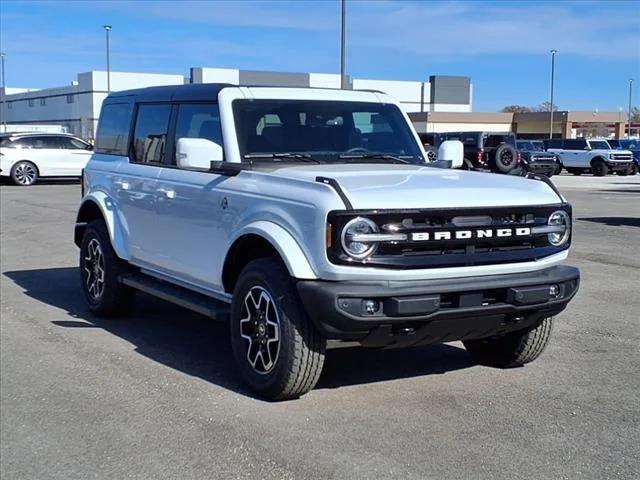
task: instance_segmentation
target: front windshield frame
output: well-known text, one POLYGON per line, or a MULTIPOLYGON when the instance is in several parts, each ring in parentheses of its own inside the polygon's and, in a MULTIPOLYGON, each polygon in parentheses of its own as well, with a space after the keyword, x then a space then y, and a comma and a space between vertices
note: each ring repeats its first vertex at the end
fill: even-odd
POLYGON ((302 163, 304 159, 295 157, 300 154, 325 163, 357 163, 359 156, 363 162, 394 163, 392 156, 413 164, 425 165, 424 155, 414 133, 402 112, 395 104, 338 100, 234 99, 232 106, 238 149, 241 161, 245 163, 265 162, 302 163), (263 136, 264 128, 271 127, 269 137, 263 136), (378 122, 382 131, 374 131, 378 122), (345 153, 351 158, 344 158, 345 153), (365 127, 372 130, 363 131, 365 127))

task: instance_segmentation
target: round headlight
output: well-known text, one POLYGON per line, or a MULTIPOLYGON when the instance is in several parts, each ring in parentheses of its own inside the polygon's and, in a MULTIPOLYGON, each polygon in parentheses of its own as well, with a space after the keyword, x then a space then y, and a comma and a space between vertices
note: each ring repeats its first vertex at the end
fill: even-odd
POLYGON ((363 259, 371 255, 377 249, 377 243, 373 242, 354 241, 353 236, 357 234, 371 234, 379 232, 377 225, 371 220, 360 216, 349 221, 342 230, 341 239, 342 247, 347 254, 353 258, 358 259, 363 259))
POLYGON ((550 244, 556 246, 560 246, 566 243, 570 237, 571 229, 571 220, 569 216, 565 211, 560 210, 554 212, 549 216, 548 223, 549 226, 565 228, 561 231, 548 234, 548 239, 550 244))

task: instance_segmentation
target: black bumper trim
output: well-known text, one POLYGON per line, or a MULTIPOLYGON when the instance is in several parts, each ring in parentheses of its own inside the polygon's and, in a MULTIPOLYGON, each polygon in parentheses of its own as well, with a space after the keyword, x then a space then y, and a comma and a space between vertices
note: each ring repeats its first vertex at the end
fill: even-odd
POLYGON ((441 280, 358 282, 298 281, 297 288, 306 311, 318 329, 328 338, 364 341, 380 329, 389 330, 394 334, 409 331, 421 331, 423 335, 431 339, 439 337, 455 340, 466 338, 480 338, 483 333, 496 334, 524 327, 541 318, 552 316, 561 312, 579 289, 580 272, 576 267, 558 266, 536 272, 441 280), (558 286, 559 296, 545 300, 541 295, 545 287, 558 286), (374 313, 365 313, 364 300, 372 299, 377 307, 374 313))

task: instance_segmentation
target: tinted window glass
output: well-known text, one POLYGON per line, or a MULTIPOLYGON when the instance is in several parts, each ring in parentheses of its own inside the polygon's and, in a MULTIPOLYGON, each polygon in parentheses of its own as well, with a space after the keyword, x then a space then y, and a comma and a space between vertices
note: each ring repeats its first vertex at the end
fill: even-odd
POLYGON ((60 148, 58 137, 42 136, 35 136, 31 137, 21 138, 15 141, 13 145, 18 148, 25 148, 48 149, 56 149, 60 148))
POLYGON ((548 140, 544 140, 544 145, 545 143, 546 148, 558 149, 562 149, 563 147, 563 141, 560 139, 552 139, 548 140))
POLYGON ((170 115, 171 113, 171 105, 167 104, 157 104, 153 105, 139 105, 134 134, 134 141, 133 147, 134 161, 142 163, 161 163, 163 160, 170 115))
POLYGON ((95 147, 95 152, 100 153, 118 155, 127 155, 127 145, 129 134, 131 119, 131 108, 130 104, 124 103, 119 104, 108 104, 103 106, 99 122, 95 147))
POLYGON ((562 148, 569 150, 584 150, 587 145, 587 144, 585 140, 576 140, 566 139, 568 140, 564 140, 564 147, 562 148))
POLYGON ((486 136, 484 146, 489 148, 496 147, 500 146, 501 144, 506 143, 515 146, 515 137, 512 135, 497 135, 491 134, 486 136))
MULTIPOLYGON (((222 135, 219 110, 217 104, 183 104, 179 106, 176 126, 174 152, 179 138, 202 138, 210 140, 222 146, 222 135)), ((172 159, 172 164, 177 164, 175 152, 172 159)))
POLYGON ((235 122, 241 155, 295 152, 304 153, 325 161, 342 161, 340 154, 352 154, 381 153, 398 156, 420 163, 424 161, 412 131, 397 106, 374 103, 294 100, 235 100, 233 104, 235 122))
POLYGON ((442 135, 444 140, 460 140, 464 145, 471 146, 478 146, 478 134, 470 133, 472 134, 456 133, 446 133, 442 135))
POLYGON ((76 139, 69 137, 61 137, 60 142, 61 148, 66 149, 72 149, 76 150, 80 149, 83 150, 87 148, 87 144, 76 139))
POLYGON ((589 144, 590 148, 595 149, 609 150, 611 148, 610 147, 607 141, 603 141, 602 140, 598 141, 589 141, 589 144))

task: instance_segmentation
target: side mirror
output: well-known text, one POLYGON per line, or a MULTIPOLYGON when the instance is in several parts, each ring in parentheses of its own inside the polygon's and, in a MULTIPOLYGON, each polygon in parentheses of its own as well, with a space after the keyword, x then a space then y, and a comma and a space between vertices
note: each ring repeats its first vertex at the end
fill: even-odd
POLYGON ((92 151, 94 150, 94 146, 90 144, 89 144, 84 148, 88 151, 92 151))
POLYGON ((438 149, 437 159, 440 161, 446 161, 451 162, 451 168, 461 168, 463 164, 464 150, 462 142, 458 140, 447 140, 442 143, 438 149))
POLYGON ((223 157, 223 150, 221 146, 211 140, 200 138, 180 138, 177 143, 176 149, 177 157, 177 166, 182 169, 200 169, 209 170, 211 166, 211 161, 222 161, 223 157))

